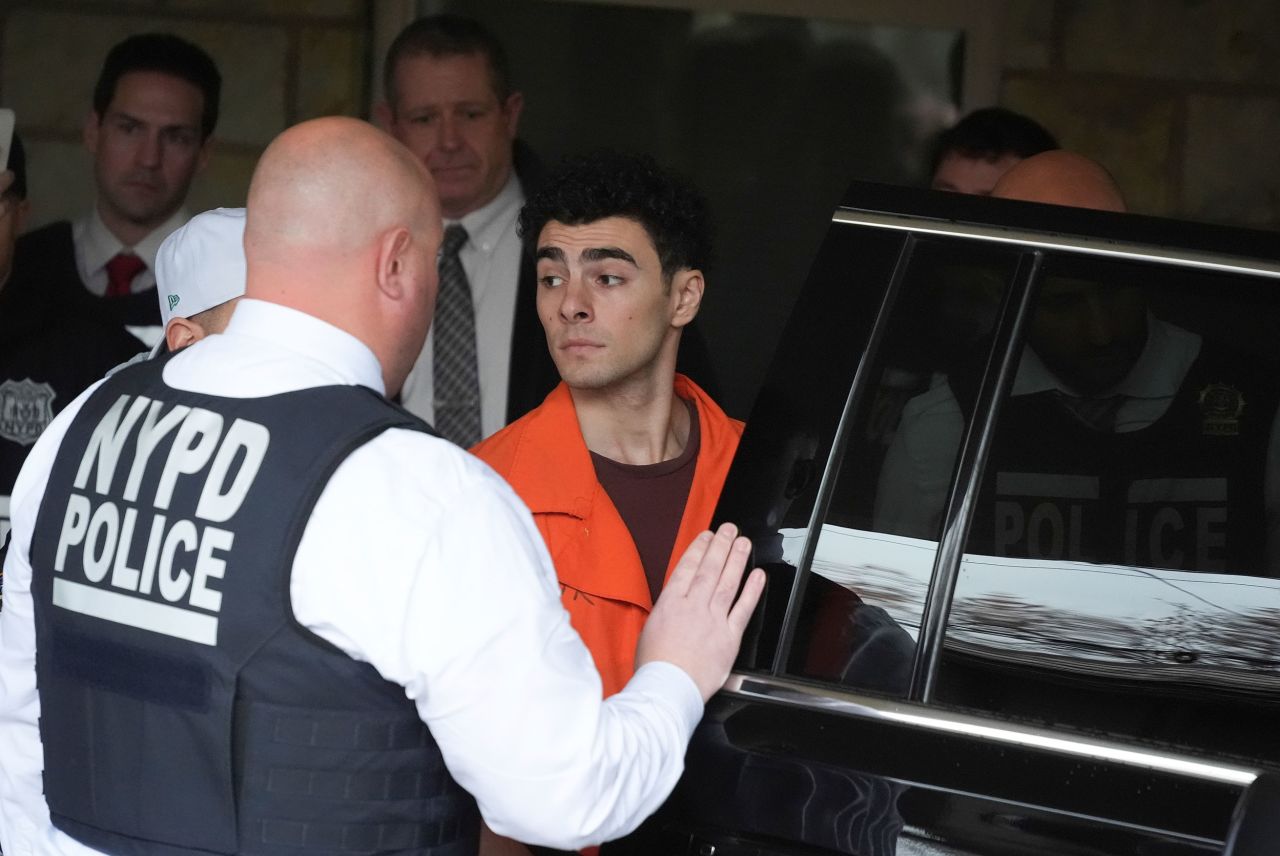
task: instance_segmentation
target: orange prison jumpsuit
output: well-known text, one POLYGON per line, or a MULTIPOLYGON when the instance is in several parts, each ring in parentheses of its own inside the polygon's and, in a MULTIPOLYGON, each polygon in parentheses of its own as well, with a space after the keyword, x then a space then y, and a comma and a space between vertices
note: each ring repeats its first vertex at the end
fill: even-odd
MULTIPOLYGON (((605 697, 621 690, 633 674, 635 653, 642 628, 652 607, 647 579, 637 550, 628 529, 597 478, 581 433, 569 389, 561 382, 538 408, 480 443, 470 450, 505 478, 530 509, 543 536, 561 584, 562 600, 576 629, 590 651, 601 676, 605 697)), ((667 569, 667 577, 695 535, 708 527, 744 424, 727 416, 697 385, 682 375, 675 375, 675 393, 696 405, 702 438, 690 492, 667 569)))

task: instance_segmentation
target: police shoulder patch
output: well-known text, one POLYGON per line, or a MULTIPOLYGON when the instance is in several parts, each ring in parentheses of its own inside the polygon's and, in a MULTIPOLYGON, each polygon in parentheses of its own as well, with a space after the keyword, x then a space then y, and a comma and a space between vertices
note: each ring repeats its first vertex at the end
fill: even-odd
POLYGON ((48 383, 38 383, 28 378, 20 381, 7 380, 0 384, 0 437, 22 445, 32 445, 53 418, 52 405, 56 393, 48 383))

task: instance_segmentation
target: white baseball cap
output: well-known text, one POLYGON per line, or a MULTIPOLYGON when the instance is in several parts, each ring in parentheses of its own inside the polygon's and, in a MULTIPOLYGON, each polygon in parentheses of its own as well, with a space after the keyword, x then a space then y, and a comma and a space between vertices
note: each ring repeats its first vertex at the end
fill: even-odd
POLYGON ((246 266, 243 248, 245 208, 218 208, 197 215, 167 237, 158 249, 155 271, 163 325, 175 317, 187 318, 243 295, 245 291, 246 266))

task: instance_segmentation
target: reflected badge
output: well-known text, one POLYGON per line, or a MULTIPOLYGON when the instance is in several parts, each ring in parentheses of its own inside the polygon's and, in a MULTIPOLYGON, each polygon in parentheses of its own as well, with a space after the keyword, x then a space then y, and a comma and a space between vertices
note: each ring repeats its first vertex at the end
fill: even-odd
POLYGON ((1198 393, 1197 400, 1201 409, 1202 433, 1209 436, 1238 436, 1240 432, 1240 418, 1246 406, 1242 393, 1234 387, 1224 384, 1216 383, 1207 385, 1198 393))

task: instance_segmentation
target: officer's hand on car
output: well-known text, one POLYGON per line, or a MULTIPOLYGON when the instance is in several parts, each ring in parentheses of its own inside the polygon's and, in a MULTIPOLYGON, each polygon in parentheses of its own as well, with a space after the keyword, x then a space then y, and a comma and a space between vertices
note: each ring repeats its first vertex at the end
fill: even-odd
POLYGON ((685 671, 695 682, 705 702, 722 686, 728 675, 738 651, 745 628, 763 590, 766 574, 759 568, 753 569, 739 596, 738 591, 750 552, 750 540, 737 536, 737 527, 724 523, 715 534, 704 532, 696 538, 680 559, 663 589, 646 624, 638 645, 636 660, 637 668, 649 662, 660 661, 670 662, 685 671))

